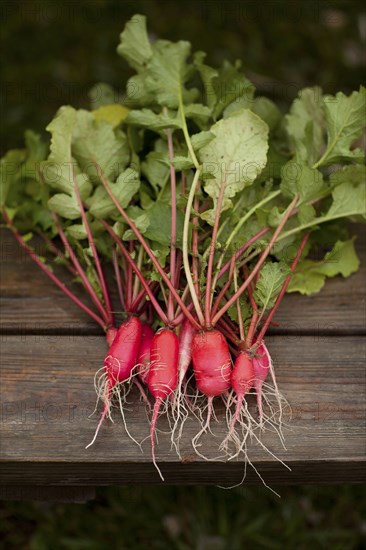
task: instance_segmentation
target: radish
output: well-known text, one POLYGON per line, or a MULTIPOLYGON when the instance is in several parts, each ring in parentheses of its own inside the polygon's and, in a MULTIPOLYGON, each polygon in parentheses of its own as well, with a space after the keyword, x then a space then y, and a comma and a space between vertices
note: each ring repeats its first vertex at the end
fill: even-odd
POLYGON ((160 408, 164 400, 176 389, 178 381, 178 365, 179 343, 177 335, 168 328, 163 328, 155 334, 152 340, 150 356, 151 360, 148 378, 148 387, 155 399, 150 432, 151 446, 153 462, 162 480, 164 479, 155 459, 155 442, 154 437, 156 422, 160 408))
POLYGON ((132 370, 136 363, 141 343, 142 329, 141 321, 136 317, 130 317, 130 319, 122 323, 116 334, 112 344, 109 349, 104 361, 104 368, 106 381, 102 390, 105 405, 93 439, 86 448, 90 447, 95 441, 104 419, 109 411, 111 397, 111 393, 118 383, 123 382, 129 379, 132 370))
POLYGON ((179 447, 179 442, 181 438, 184 424, 188 416, 188 411, 191 406, 190 400, 186 394, 182 392, 182 385, 191 362, 192 358, 192 342, 196 330, 187 318, 183 322, 182 328, 179 339, 178 373, 178 381, 177 390, 174 397, 173 404, 173 411, 175 414, 174 423, 171 440, 176 449, 178 456, 180 456, 179 447), (175 434, 179 425, 178 435, 175 441, 175 435, 175 434), (189 407, 187 409, 183 401, 187 403, 189 407))
POLYGON ((231 359, 228 345, 225 338, 217 329, 201 332, 194 335, 192 343, 192 359, 196 383, 198 390, 207 395, 212 404, 213 397, 220 395, 225 392, 230 388, 231 364, 231 359))
POLYGON ((104 368, 110 383, 110 389, 114 387, 117 382, 123 382, 128 379, 134 366, 136 365, 141 343, 142 331, 142 322, 136 317, 130 317, 130 319, 122 323, 115 337, 104 362, 104 368))
POLYGON ((206 421, 201 429, 192 440, 192 444, 197 454, 207 460, 205 456, 198 452, 197 447, 198 440, 205 431, 209 429, 213 408, 213 398, 222 394, 228 391, 230 387, 231 367, 231 357, 227 342, 224 336, 218 330, 214 329, 195 334, 192 343, 192 359, 197 389, 208 397, 208 408, 206 421))
POLYGON ((192 343, 196 330, 191 324, 189 320, 185 319, 182 326, 182 329, 179 340, 179 350, 178 373, 179 377, 178 386, 180 389, 192 359, 192 343))
POLYGON ((251 390, 255 382, 255 375, 253 361, 249 354, 245 351, 242 351, 238 356, 235 362, 231 375, 231 384, 237 399, 234 416, 232 418, 227 435, 220 447, 224 450, 226 450, 228 441, 231 439, 234 431, 236 422, 239 420, 245 395, 251 390))
POLYGON ((150 366, 150 358, 151 344, 154 336, 154 332, 152 328, 148 324, 144 323, 142 326, 142 333, 141 344, 137 361, 137 370, 139 377, 143 383, 147 384, 148 375, 150 366))

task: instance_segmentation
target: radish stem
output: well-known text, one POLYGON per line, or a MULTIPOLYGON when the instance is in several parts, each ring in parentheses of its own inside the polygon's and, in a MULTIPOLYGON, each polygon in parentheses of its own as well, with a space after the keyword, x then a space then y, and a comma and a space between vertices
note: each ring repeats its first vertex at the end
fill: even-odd
POLYGON ((254 278, 261 268, 288 219, 298 200, 298 196, 297 194, 283 215, 280 223, 276 229, 269 243, 266 248, 261 255, 256 265, 246 281, 244 282, 238 290, 224 306, 218 312, 212 320, 212 325, 215 325, 220 318, 236 301, 246 289, 250 283, 254 278))
POLYGON ((2 207, 2 211, 6 224, 13 233, 17 241, 20 245, 32 259, 51 280, 81 309, 100 325, 105 331, 107 327, 104 320, 96 314, 88 307, 81 302, 66 286, 66 285, 59 280, 47 267, 37 255, 26 243, 18 232, 8 215, 6 209, 2 207))

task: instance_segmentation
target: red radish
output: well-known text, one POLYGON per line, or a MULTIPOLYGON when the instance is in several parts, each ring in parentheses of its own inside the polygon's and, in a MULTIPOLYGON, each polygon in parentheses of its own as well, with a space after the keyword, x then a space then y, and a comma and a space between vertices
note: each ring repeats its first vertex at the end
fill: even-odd
POLYGON ((262 424, 263 420, 262 395, 262 388, 270 370, 270 362, 268 352, 263 341, 257 349, 256 353, 253 359, 254 375, 255 375, 254 386, 256 391, 257 401, 257 405, 260 424, 262 424))
POLYGON ((153 462, 159 473, 162 480, 164 479, 156 463, 155 456, 155 444, 154 435, 157 418, 161 406, 164 400, 176 389, 178 381, 178 364, 179 342, 177 335, 167 328, 163 328, 154 335, 151 346, 150 359, 151 357, 150 368, 148 378, 148 386, 150 391, 156 400, 154 406, 150 432, 151 445, 153 462))
POLYGON ((194 334, 192 345, 192 359, 197 388, 208 397, 208 405, 206 421, 202 428, 195 436, 192 440, 192 445, 198 455, 205 459, 207 458, 197 450, 198 441, 202 434, 209 428, 213 407, 213 398, 226 392, 230 388, 231 366, 231 357, 227 342, 224 336, 218 330, 214 329, 194 334))
POLYGON ((230 388, 231 366, 231 358, 227 342, 223 335, 217 330, 211 330, 194 334, 192 342, 192 359, 197 388, 211 399, 225 392, 230 388))
POLYGON ((150 363, 150 358, 151 344, 154 336, 154 332, 150 325, 144 323, 142 326, 142 333, 141 344, 139 353, 137 361, 137 371, 142 382, 147 384, 147 380, 149 371, 150 363))
POLYGON ((237 358, 235 362, 231 377, 231 384, 233 389, 236 393, 238 397, 242 399, 250 390, 254 384, 255 373, 254 372, 253 361, 249 355, 249 354, 245 352, 241 352, 237 358))
POLYGON ((134 366, 136 365, 141 343, 142 331, 142 323, 138 318, 132 316, 130 319, 122 323, 115 337, 104 362, 104 367, 108 378, 111 382, 111 389, 118 382, 122 382, 128 379, 134 366))
POLYGON ((111 392, 118 382, 123 382, 129 378, 132 370, 136 363, 141 343, 142 329, 142 325, 138 318, 134 317, 130 317, 130 319, 122 323, 116 334, 112 344, 104 361, 104 368, 107 379, 105 386, 103 398, 105 404, 101 418, 96 429, 95 435, 91 442, 86 448, 92 445, 95 441, 102 423, 108 412, 111 398, 111 392))
POLYGON ((231 385, 236 394, 237 399, 234 416, 232 418, 227 435, 219 448, 226 451, 228 442, 232 436, 236 423, 239 419, 245 395, 250 391, 254 384, 255 375, 254 370, 253 361, 249 354, 245 351, 242 351, 238 356, 235 362, 231 377, 231 385))

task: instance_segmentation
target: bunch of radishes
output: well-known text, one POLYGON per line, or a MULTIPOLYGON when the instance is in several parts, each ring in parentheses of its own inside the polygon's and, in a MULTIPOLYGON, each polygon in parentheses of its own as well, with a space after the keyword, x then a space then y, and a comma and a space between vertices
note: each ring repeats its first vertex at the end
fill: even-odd
POLYGON ((123 31, 118 51, 134 70, 123 101, 116 102, 106 84, 94 89, 93 111, 62 107, 46 129, 52 136, 49 145, 33 132, 26 132, 26 149, 9 151, 1 161, 1 203, 4 222, 27 253, 53 282, 104 330, 109 350, 95 377, 96 392, 105 405, 92 442, 117 401, 129 436, 124 414, 126 396, 134 383, 151 411, 150 438, 155 466, 155 433, 159 412, 168 415, 172 441, 177 451, 187 418, 193 414, 202 424, 191 442, 197 454, 205 458, 201 437, 209 429, 216 402, 225 405, 227 434, 218 447, 221 458, 247 457, 247 442, 253 438, 265 448, 259 434, 268 426, 282 437, 282 408, 286 402, 278 390, 272 362, 264 337, 287 290, 308 294, 320 290, 326 276, 349 275, 359 268, 353 240, 347 238, 343 220, 358 221, 366 219, 364 152, 352 145, 362 132, 365 103, 365 88, 348 96, 341 93, 330 99, 317 89, 303 89, 285 116, 270 99, 255 96, 255 89, 242 72, 239 63, 225 63, 218 70, 206 65, 203 52, 191 53, 189 42, 150 41, 144 16, 134 16, 123 31), (85 302, 53 272, 52 262, 65 266, 86 294, 85 302), (47 255, 39 254, 29 242, 35 234, 45 244, 47 255), (312 249, 324 246, 324 258, 311 260, 312 249), (257 408, 248 405, 247 393, 256 393, 257 408), (115 286, 120 306, 111 299, 111 283, 115 286), (116 323, 116 308, 123 320, 116 323), (107 265, 114 275, 105 277, 107 265))

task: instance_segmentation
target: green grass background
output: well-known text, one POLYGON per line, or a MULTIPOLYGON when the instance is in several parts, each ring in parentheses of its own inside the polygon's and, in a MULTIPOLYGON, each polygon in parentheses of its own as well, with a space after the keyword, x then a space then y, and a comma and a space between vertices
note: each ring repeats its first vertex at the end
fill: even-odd
POLYGON ((366 543, 366 504, 364 488, 356 486, 342 486, 274 487, 282 495, 280 499, 264 487, 251 486, 228 490, 211 487, 134 487, 99 489, 96 500, 84 504, 8 503, 0 507, 0 529, 6 534, 0 547, 36 550, 101 550, 105 548, 117 548, 121 550, 151 549, 162 550, 245 550, 267 549, 280 550, 351 550, 364 548, 366 543))
MULTIPOLYGON (((240 58, 247 73, 260 91, 283 103, 289 102, 303 86, 319 84, 330 94, 338 90, 349 92, 362 84, 365 66, 366 12, 362 1, 284 0, 243 1, 189 0, 82 0, 78 2, 71 0, 3 0, 0 4, 2 53, 1 150, 21 146, 24 130, 28 128, 42 131, 60 105, 70 103, 78 107, 88 107, 88 91, 95 82, 106 81, 120 91, 130 73, 126 63, 114 53, 120 33, 127 19, 136 12, 147 14, 152 35, 174 39, 191 40, 194 50, 206 50, 211 63, 219 63, 224 59, 240 58)), ((281 500, 263 487, 250 486, 226 491, 213 487, 140 487, 99 489, 96 500, 85 504, 7 503, 0 504, 0 548, 40 550, 77 549, 170 549, 225 550, 266 548, 271 549, 357 549, 366 544, 366 495, 363 487, 335 486, 324 487, 308 486, 275 488, 281 493, 281 500)))

